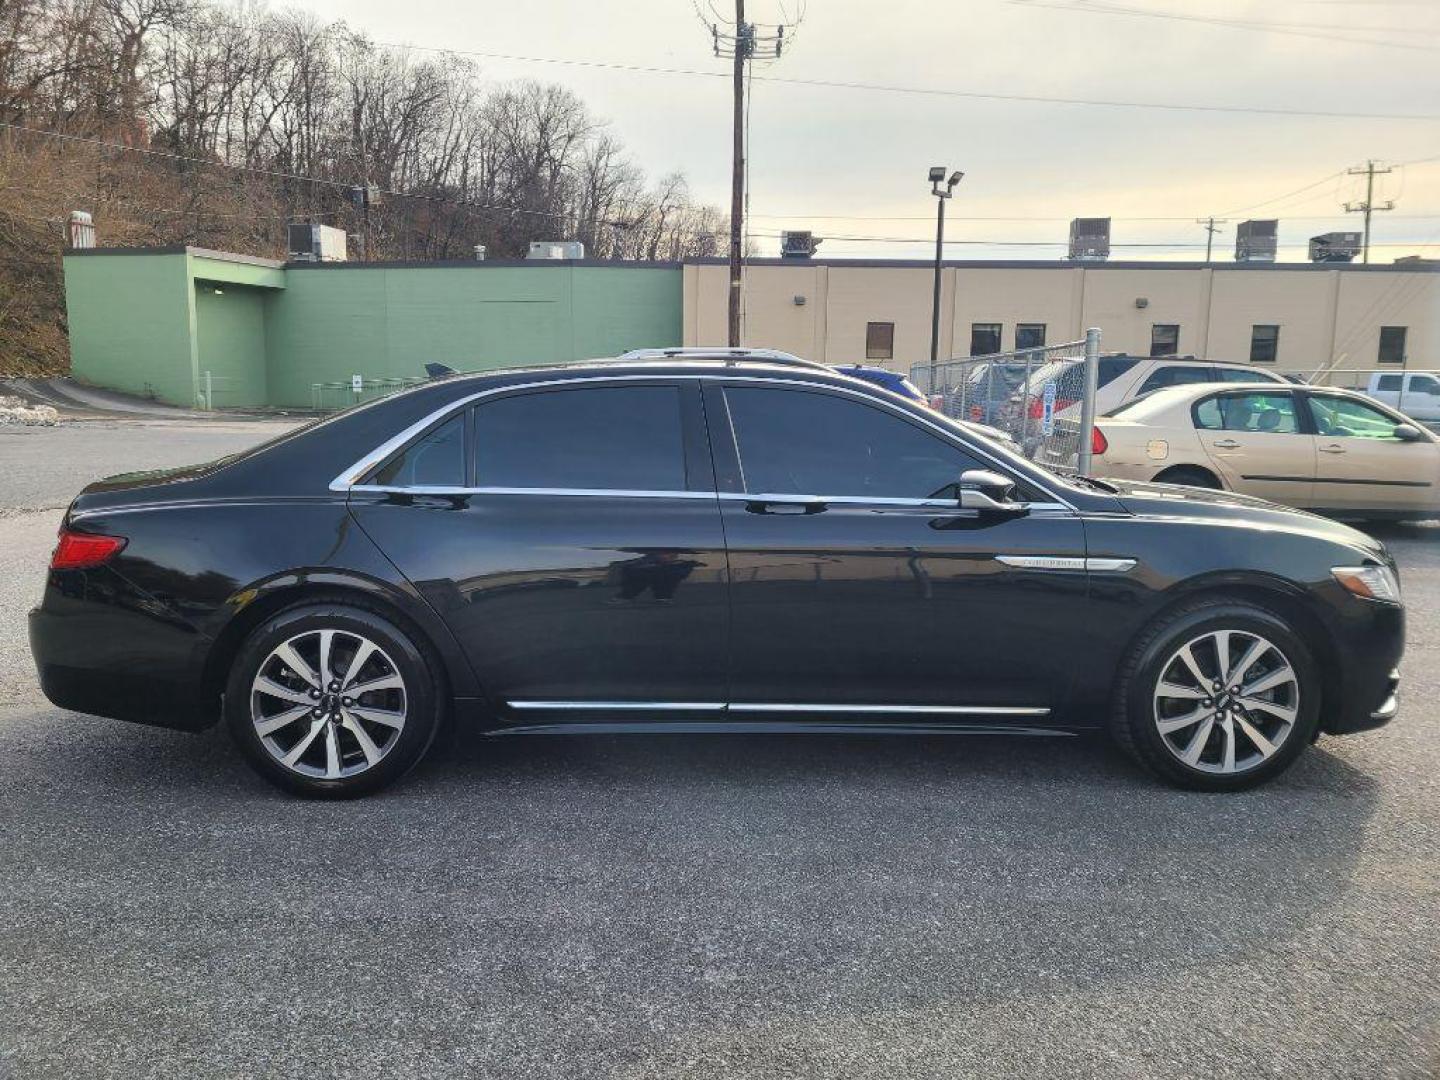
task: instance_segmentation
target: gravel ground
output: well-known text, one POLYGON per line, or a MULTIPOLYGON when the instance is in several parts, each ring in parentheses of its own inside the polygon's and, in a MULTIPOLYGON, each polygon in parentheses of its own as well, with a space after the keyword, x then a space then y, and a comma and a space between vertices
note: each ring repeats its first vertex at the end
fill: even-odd
POLYGON ((268 425, 78 424, 0 436, 0 729, 0 1077, 1057 1077, 1434 1077, 1440 1074, 1440 738, 1440 529, 1409 527, 1386 532, 1403 566, 1412 622, 1402 718, 1384 732, 1321 743, 1279 782, 1244 796, 1199 796, 1158 787, 1097 741, 816 737, 585 737, 490 743, 461 737, 389 794, 334 806, 286 799, 252 776, 218 731, 192 737, 69 714, 47 705, 35 685, 23 631, 63 504, 89 474, 216 456, 275 431, 268 425))

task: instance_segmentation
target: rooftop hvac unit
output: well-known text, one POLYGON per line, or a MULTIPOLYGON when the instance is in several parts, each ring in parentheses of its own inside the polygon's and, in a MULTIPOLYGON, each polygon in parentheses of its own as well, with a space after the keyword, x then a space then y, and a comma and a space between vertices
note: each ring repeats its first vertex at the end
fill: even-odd
POLYGON ((1110 218, 1077 218, 1072 220, 1070 227, 1069 246, 1069 259, 1081 261, 1105 261, 1110 255, 1110 218))
POLYGON ((70 213, 68 221, 68 233, 69 247, 77 249, 94 248, 96 235, 92 216, 87 212, 77 210, 70 213))
POLYGON ((1235 258, 1235 262, 1253 262, 1272 263, 1276 261, 1277 247, 1278 219, 1267 219, 1265 220, 1251 220, 1240 223, 1237 228, 1235 258))
POLYGON ((312 224, 289 224, 287 231, 289 259, 300 262, 316 262, 347 261, 347 235, 345 231, 331 226, 312 224))
POLYGON ((1361 251, 1361 234, 1357 232, 1332 232, 1312 237, 1309 242, 1309 257, 1312 262, 1351 262, 1361 251))
POLYGON ((783 231, 781 239, 781 259, 808 259, 813 258, 819 245, 824 241, 815 237, 811 231, 783 231))
POLYGON ((583 241, 536 241, 530 243, 527 256, 528 260, 582 260, 586 257, 583 241))

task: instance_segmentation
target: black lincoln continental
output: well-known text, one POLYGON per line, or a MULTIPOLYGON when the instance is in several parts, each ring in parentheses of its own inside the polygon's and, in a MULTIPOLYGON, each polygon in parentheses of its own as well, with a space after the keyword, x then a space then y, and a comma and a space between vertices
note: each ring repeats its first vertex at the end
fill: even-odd
POLYGON ((334 416, 237 456, 190 468, 115 477, 88 486, 68 508, 30 635, 44 693, 63 708, 194 731, 223 718, 247 759, 269 780, 300 795, 347 796, 375 791, 416 765, 447 721, 499 736, 560 732, 739 731, 1057 733, 1102 730, 1165 781, 1200 789, 1237 790, 1278 775, 1316 738, 1381 726, 1394 715, 1404 619, 1395 564, 1380 543, 1344 525, 1242 496, 1177 487, 1062 478, 911 401, 805 361, 722 350, 446 377, 334 416))

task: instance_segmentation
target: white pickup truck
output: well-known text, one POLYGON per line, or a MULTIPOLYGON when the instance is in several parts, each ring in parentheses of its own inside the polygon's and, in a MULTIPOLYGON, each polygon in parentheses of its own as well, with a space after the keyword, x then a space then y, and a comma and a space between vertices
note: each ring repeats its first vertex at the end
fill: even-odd
POLYGON ((1396 409, 1417 420, 1432 422, 1440 421, 1440 378, 1429 372, 1372 373, 1362 392, 1381 403, 1396 409))

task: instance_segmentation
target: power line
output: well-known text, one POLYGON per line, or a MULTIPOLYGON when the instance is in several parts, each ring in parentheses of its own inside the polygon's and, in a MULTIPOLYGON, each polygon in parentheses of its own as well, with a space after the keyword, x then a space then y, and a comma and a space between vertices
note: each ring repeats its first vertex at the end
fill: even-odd
MULTIPOLYGON (((223 162, 144 147, 138 147, 96 138, 46 130, 0 120, 0 128, 55 139, 60 141, 90 145, 111 150, 140 154, 145 156, 281 179, 291 180, 349 190, 355 186, 352 182, 321 178, 308 175, 223 162)), ((482 203, 450 197, 390 189, 372 186, 378 194, 441 203, 465 208, 560 219, 569 219, 567 214, 504 205, 482 203)))
POLYGON ((1056 0, 1009 0, 1011 4, 1032 8, 1044 8, 1082 14, 1138 17, 1212 25, 1230 29, 1249 30, 1319 40, 1421 51, 1440 51, 1436 46, 1403 41, 1353 37, 1355 33, 1403 33, 1409 35, 1433 36, 1438 32, 1425 28, 1350 27, 1346 26, 1268 22, 1127 7, 1093 0, 1073 0, 1067 3, 1056 0))
MULTIPOLYGON (((1371 113, 1256 106, 1235 106, 1013 94, 823 79, 813 79, 755 74, 754 80, 783 85, 1035 104, 1049 104, 1230 114, 1268 115, 1333 119, 1363 119, 1409 121, 1440 121, 1440 113, 1371 113)), ((586 59, 548 57, 377 41, 380 46, 512 62, 559 65, 647 74, 710 78, 730 78, 730 73, 723 72, 586 59)))

